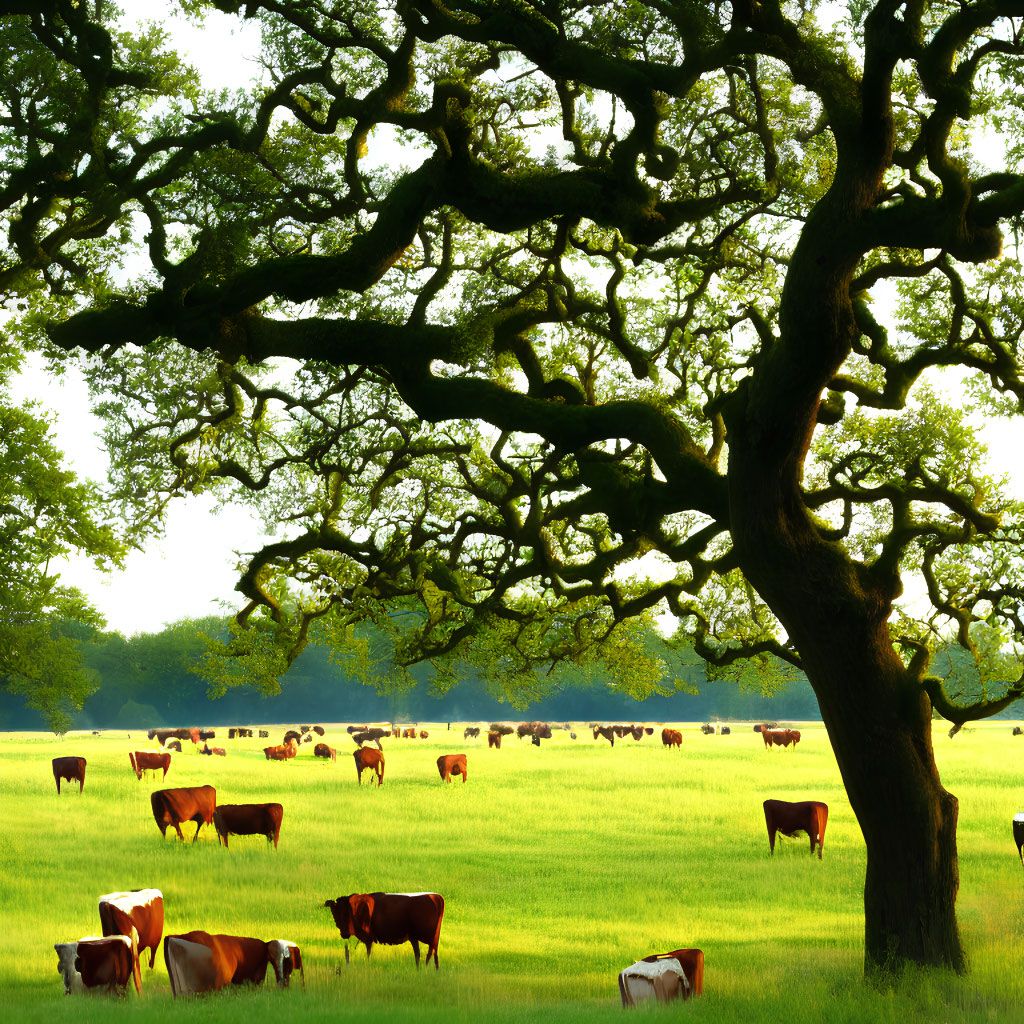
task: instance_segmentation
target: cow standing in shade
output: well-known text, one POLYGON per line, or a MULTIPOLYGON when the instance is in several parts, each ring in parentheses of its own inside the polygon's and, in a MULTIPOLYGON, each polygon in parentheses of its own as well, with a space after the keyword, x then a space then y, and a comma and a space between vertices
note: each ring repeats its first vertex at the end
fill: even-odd
POLYGON ((52 759, 52 769, 58 793, 59 795, 61 779, 71 782, 79 781, 81 794, 84 787, 84 776, 87 763, 85 757, 71 756, 63 756, 52 759))
POLYGON ((106 938, 85 938, 78 941, 74 967, 79 973, 86 989, 105 988, 109 992, 119 991, 123 996, 126 992, 128 981, 133 979, 137 993, 141 995, 141 974, 136 945, 132 938, 120 935, 106 938))
POLYGON ((419 942, 427 945, 427 965, 432 954, 438 970, 437 951, 444 908, 444 898, 436 893, 377 893, 353 895, 325 901, 324 906, 330 910, 342 939, 354 937, 365 945, 368 958, 374 942, 392 945, 411 942, 417 967, 420 961, 419 942))
POLYGON ((131 937, 134 929, 139 956, 146 947, 150 950, 150 969, 153 968, 157 949, 161 940, 164 921, 164 905, 161 890, 154 888, 106 894, 100 897, 98 907, 102 933, 106 937, 120 935, 131 937))
POLYGON ((228 836, 232 834, 239 835, 262 835, 277 848, 280 830, 283 817, 283 806, 279 803, 265 803, 261 804, 218 804, 213 815, 213 823, 218 835, 218 841, 229 847, 228 836))
POLYGON ((763 804, 770 845, 770 852, 774 853, 776 831, 791 838, 796 832, 806 832, 810 839, 810 851, 812 855, 817 844, 818 850, 818 859, 822 858, 823 841, 828 815, 828 808, 825 803, 814 801, 790 802, 773 799, 768 799, 763 804))
POLYGON ((467 754, 462 754, 441 755, 437 760, 437 765, 441 779, 446 782, 450 783, 452 774, 461 775, 464 784, 467 779, 467 754))

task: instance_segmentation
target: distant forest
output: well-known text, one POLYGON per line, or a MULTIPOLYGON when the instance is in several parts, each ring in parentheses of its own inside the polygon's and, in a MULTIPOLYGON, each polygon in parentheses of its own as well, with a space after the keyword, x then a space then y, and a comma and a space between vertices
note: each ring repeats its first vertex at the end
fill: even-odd
MULTIPOLYGON (((541 719, 556 721, 796 721, 821 719, 817 702, 805 678, 799 674, 772 696, 730 680, 708 680, 700 661, 677 668, 676 691, 668 696, 654 694, 638 701, 598 673, 595 677, 558 688, 527 704, 517 700, 517 707, 473 673, 456 687, 439 694, 427 669, 421 671, 412 685, 396 688, 362 682, 333 661, 328 647, 309 645, 281 679, 281 694, 267 698, 245 686, 232 687, 221 697, 210 699, 205 681, 193 671, 208 650, 202 634, 222 635, 228 626, 225 620, 203 619, 177 622, 160 632, 126 638, 117 632, 97 632, 69 622, 95 687, 71 728, 85 729, 265 723, 388 721, 417 722, 541 719)), ((46 730, 44 719, 17 697, 0 689, 0 730, 46 730)))

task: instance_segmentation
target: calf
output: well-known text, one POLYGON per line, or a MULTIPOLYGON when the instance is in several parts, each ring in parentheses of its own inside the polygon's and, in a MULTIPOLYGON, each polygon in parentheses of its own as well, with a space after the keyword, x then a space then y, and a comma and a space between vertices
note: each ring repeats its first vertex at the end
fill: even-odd
POLYGON ((218 841, 223 843, 226 849, 229 845, 228 834, 243 835, 262 835, 277 848, 283 813, 282 805, 278 803, 265 803, 261 804, 218 804, 213 815, 213 823, 218 835, 218 841))
POLYGON ((353 753, 358 780, 360 785, 362 772, 368 768, 376 772, 378 780, 378 786, 382 785, 385 761, 382 753, 371 748, 359 747, 353 753))
POLYGON ((126 992, 128 981, 133 979, 137 993, 141 995, 141 974, 135 941, 129 937, 120 935, 106 938, 85 938, 78 941, 74 967, 80 974, 86 989, 105 988, 109 992, 119 991, 122 995, 126 992))
POLYGON ((467 779, 467 754, 451 754, 449 755, 442 755, 437 758, 437 765, 441 779, 446 782, 450 783, 452 774, 461 775, 464 783, 467 779))
POLYGON ((71 756, 63 756, 52 759, 52 769, 58 794, 60 794, 61 779, 71 782, 79 781, 81 794, 84 787, 84 776, 87 763, 85 757, 71 756))
POLYGON ((810 839, 810 851, 813 856, 815 844, 818 848, 818 859, 822 858, 823 841, 829 809, 825 803, 814 801, 790 802, 768 798, 763 804, 770 845, 770 852, 774 853, 776 831, 791 838, 796 832, 805 831, 810 839))
POLYGON ((417 967, 420 959, 419 942, 427 944, 426 964, 433 957, 438 970, 437 950, 444 907, 444 898, 436 893, 377 893, 353 895, 325 901, 324 906, 330 910, 342 939, 354 937, 365 945, 368 958, 374 942, 392 945, 411 942, 417 967))

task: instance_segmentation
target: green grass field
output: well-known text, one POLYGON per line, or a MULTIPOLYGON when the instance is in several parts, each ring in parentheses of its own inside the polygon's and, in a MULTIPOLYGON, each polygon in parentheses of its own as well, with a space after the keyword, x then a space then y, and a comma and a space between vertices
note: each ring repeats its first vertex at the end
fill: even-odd
POLYGON ((1024 1021, 1024 875, 1011 838, 1011 819, 1024 805, 1024 740, 1003 722, 980 725, 951 741, 937 728, 935 741, 944 782, 960 798, 960 919, 972 966, 965 980, 928 972, 906 980, 897 992, 874 992, 862 983, 862 886, 866 854, 822 726, 806 725, 797 751, 766 749, 748 725, 734 727, 732 736, 706 736, 685 724, 682 751, 662 749, 659 732, 640 741, 594 742, 584 727, 574 743, 563 731, 537 749, 508 738, 500 752, 462 739, 462 726, 427 725, 429 740, 385 741, 385 785, 356 784, 351 742, 340 727, 329 727, 326 739, 340 751, 337 764, 315 760, 306 744, 293 762, 266 762, 260 747, 280 739, 230 741, 218 730, 227 758, 200 757, 187 742, 166 776, 135 780, 126 752, 157 747, 141 734, 0 734, 0 909, 0 983, 6 1019, 28 1022, 128 1020, 250 1022, 255 1014, 301 1014, 301 1020, 476 1021, 584 1021, 621 1018, 616 973, 642 955, 693 945, 705 950, 705 998, 685 1004, 630 1011, 716 1022, 1024 1021), (167 934, 195 929, 296 941, 303 951, 306 987, 230 991, 173 1003, 160 949, 154 971, 143 966, 143 996, 65 998, 52 944, 98 933, 96 898, 107 891, 153 886, 164 891, 167 934), (353 939, 351 965, 323 900, 374 890, 442 892, 447 902, 439 949, 440 969, 415 969, 410 946, 375 946, 370 961, 353 939), (220 803, 278 801, 286 808, 278 852, 259 837, 238 837, 226 851, 207 827, 195 845, 161 838, 148 803, 152 789, 208 783, 216 786, 220 803), (785 840, 770 858, 760 802, 767 797, 825 800, 831 807, 822 862, 810 857, 806 839, 785 840), (65 782, 56 794, 49 759, 75 753, 88 758, 84 794, 65 782), (469 782, 441 783, 434 764, 438 754, 468 751, 469 782))

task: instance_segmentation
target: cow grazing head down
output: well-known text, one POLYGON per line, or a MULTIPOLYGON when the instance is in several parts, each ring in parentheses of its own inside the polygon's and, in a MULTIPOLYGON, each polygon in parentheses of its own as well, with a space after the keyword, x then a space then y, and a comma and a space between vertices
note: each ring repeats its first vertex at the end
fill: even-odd
POLYGON ((278 987, 288 987, 292 973, 298 969, 304 987, 304 974, 300 949, 296 944, 287 940, 272 940, 267 943, 268 959, 274 970, 277 981, 278 987))
POLYGON ((78 941, 74 967, 80 974, 86 989, 104 988, 109 992, 125 994, 129 980, 134 981, 136 992, 141 995, 141 973, 135 933, 130 937, 121 935, 101 938, 85 938, 78 941))

